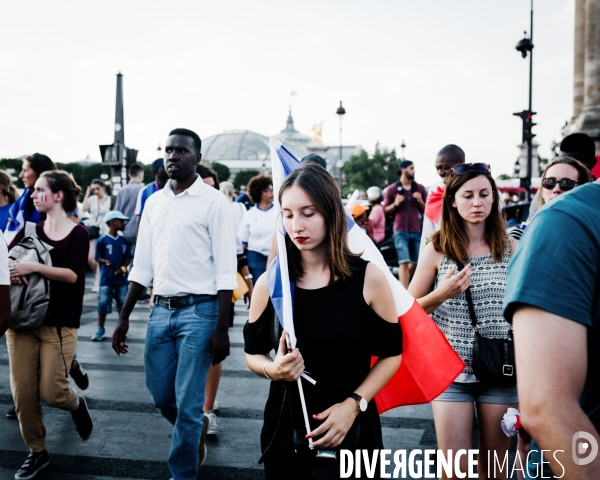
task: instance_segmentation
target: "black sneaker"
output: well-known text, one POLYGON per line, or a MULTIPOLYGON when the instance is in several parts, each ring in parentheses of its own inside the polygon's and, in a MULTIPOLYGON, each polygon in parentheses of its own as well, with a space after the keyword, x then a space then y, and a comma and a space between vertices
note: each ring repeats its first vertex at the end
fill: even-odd
POLYGON ((82 440, 87 440, 91 435, 93 428, 93 421, 90 414, 85 397, 79 396, 80 403, 78 409, 71 412, 72 417, 78 433, 82 440))
POLYGON ((77 360, 73 360, 69 374, 73 379, 78 387, 82 390, 88 389, 89 384, 89 379, 87 374, 85 370, 81 366, 77 360))
POLYGON ((48 453, 45 449, 41 452, 35 453, 30 453, 22 466, 15 475, 14 479, 21 480, 26 480, 31 479, 35 477, 39 471, 48 466, 50 462, 48 453))
POLYGON ((14 405, 6 414, 6 418, 11 419, 17 419, 16 408, 14 405))

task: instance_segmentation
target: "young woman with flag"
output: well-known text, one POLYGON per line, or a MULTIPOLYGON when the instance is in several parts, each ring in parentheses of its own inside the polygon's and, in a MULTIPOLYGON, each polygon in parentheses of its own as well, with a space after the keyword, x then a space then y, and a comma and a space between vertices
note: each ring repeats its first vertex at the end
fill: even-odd
POLYGON ((266 479, 340 478, 339 448, 375 450, 382 448, 381 426, 374 398, 399 368, 402 351, 402 334, 391 289, 382 271, 351 252, 348 245, 347 222, 337 185, 329 173, 320 166, 308 163, 289 174, 281 186, 279 196, 282 212, 289 276, 293 283, 293 315, 297 349, 290 351, 286 343, 287 331, 281 332, 269 295, 268 272, 259 278, 254 289, 249 320, 244 329, 246 358, 249 368, 260 377, 271 380, 261 440, 266 479), (302 381, 311 432, 306 431, 297 381, 302 376, 313 381, 302 381), (267 355, 274 346, 277 353, 275 359, 267 355), (371 369, 371 356, 380 357, 371 369), (309 449, 309 437, 315 449, 309 449), (330 456, 323 458, 323 451, 330 456))
MULTIPOLYGON (((502 310, 508 265, 514 246, 509 242, 504 221, 500 213, 498 192, 488 164, 475 163, 456 165, 446 184, 443 200, 441 229, 432 236, 424 251, 408 290, 433 319, 467 366, 443 394, 432 403, 439 449, 455 451, 472 448, 472 431, 475 406, 479 423, 479 472, 487 472, 488 452, 495 451, 499 458, 504 458, 511 441, 501 430, 500 424, 507 407, 516 407, 518 400, 516 386, 500 387, 480 382, 473 373, 472 362, 475 336, 465 291, 470 288, 479 333, 486 338, 508 338, 511 327, 503 317, 502 310), (460 270, 459 264, 467 265, 460 270)), ((461 471, 467 471, 467 457, 461 459, 461 471)))

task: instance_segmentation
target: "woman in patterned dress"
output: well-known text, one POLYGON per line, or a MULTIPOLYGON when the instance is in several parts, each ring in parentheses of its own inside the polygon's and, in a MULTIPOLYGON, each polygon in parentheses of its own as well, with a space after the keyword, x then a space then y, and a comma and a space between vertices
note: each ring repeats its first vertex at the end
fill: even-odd
MULTIPOLYGON (((443 200, 441 230, 432 236, 421 257, 409 290, 446 336, 450 343, 465 363, 466 367, 449 388, 432 403, 439 450, 472 449, 472 432, 475 407, 479 425, 479 478, 487 478, 488 454, 504 459, 511 440, 503 434, 500 423, 508 407, 517 407, 517 387, 500 388, 478 381, 471 367, 475 335, 464 292, 470 285, 479 331, 482 336, 490 338, 508 338, 511 327, 503 317, 502 310, 508 265, 513 248, 507 236, 505 225, 500 212, 498 192, 488 164, 476 163, 456 166, 447 184, 443 200), (467 266, 460 271, 459 263, 467 266)), ((467 472, 467 459, 465 455, 461 459, 461 472, 467 472)))

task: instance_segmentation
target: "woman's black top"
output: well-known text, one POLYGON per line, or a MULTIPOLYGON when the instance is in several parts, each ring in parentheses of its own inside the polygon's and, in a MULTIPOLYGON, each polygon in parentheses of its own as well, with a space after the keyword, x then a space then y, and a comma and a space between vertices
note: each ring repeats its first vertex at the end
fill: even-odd
MULTIPOLYGON (((53 267, 70 268, 77 276, 76 282, 72 284, 54 280, 50 280, 50 301, 47 316, 42 325, 62 327, 79 328, 83 305, 83 298, 85 291, 85 281, 87 261, 89 249, 89 237, 87 229, 83 225, 77 224, 66 237, 60 240, 51 240, 44 231, 44 222, 39 222, 36 227, 36 232, 40 240, 53 247, 50 253, 53 267)), ((25 228, 22 228, 13 240, 9 249, 18 244, 25 237, 25 228)))
MULTIPOLYGON (((295 287, 293 312, 297 346, 305 361, 305 372, 316 381, 316 386, 302 379, 307 408, 312 430, 320 424, 311 417, 348 398, 364 380, 370 370, 372 356, 383 357, 396 356, 402 354, 402 331, 399 323, 392 324, 379 317, 364 300, 363 291, 367 262, 361 259, 351 261, 352 275, 345 281, 338 280, 331 286, 310 290, 295 287)), ((264 422, 261 438, 262 451, 267 462, 271 456, 271 452, 292 448, 292 426, 304 430, 304 422, 296 382, 272 381, 264 415, 264 422), (286 387, 286 403, 290 402, 288 408, 282 404, 286 387), (277 440, 272 442, 276 432, 277 440)), ((270 300, 268 306, 255 323, 246 323, 244 329, 245 351, 249 354, 268 354, 273 348, 272 336, 273 322, 272 306, 270 300)), ((377 415, 375 404, 372 400, 369 410, 377 415)))

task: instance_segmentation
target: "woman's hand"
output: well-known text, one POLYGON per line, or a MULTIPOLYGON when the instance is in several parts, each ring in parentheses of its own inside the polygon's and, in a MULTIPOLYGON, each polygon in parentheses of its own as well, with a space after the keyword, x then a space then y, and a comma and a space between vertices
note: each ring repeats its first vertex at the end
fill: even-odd
POLYGON ((23 277, 37 272, 37 267, 41 264, 34 262, 17 260, 13 262, 9 262, 10 277, 23 277))
POLYGON ((472 268, 470 264, 456 275, 453 274, 456 272, 457 266, 453 266, 436 289, 438 294, 445 300, 456 296, 465 291, 469 286, 472 273, 472 268))
POLYGON ((298 349, 294 349, 291 353, 287 353, 287 347, 286 340, 287 332, 284 330, 280 339, 279 348, 276 356, 274 360, 265 366, 265 371, 270 378, 277 380, 296 381, 301 375, 304 370, 304 360, 298 349))
POLYGON ((340 445, 354 422, 359 412, 356 400, 349 398, 342 402, 334 405, 323 412, 312 416, 317 420, 324 421, 321 425, 307 435, 307 438, 314 438, 323 435, 321 438, 313 442, 313 446, 319 448, 334 448, 340 445))

